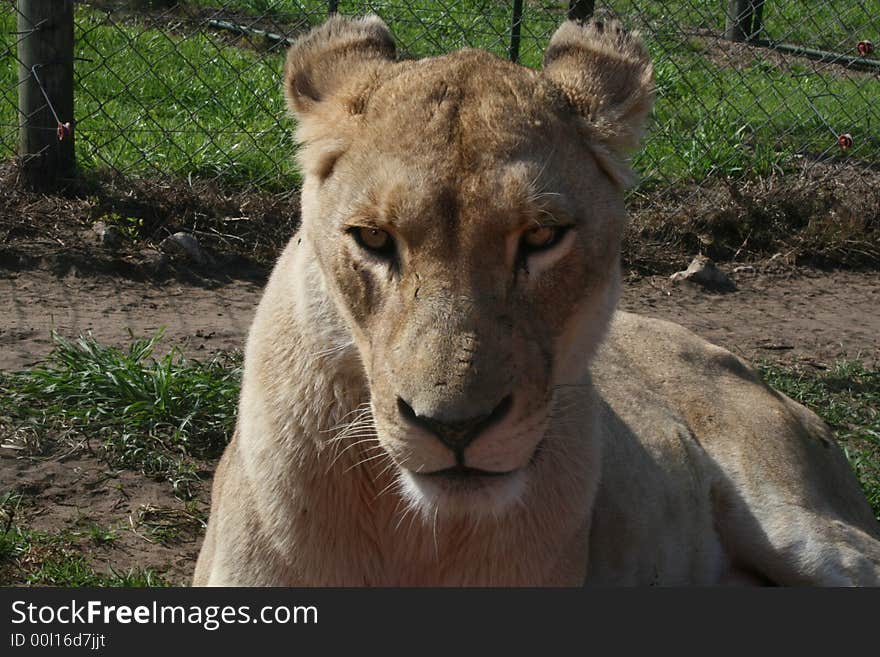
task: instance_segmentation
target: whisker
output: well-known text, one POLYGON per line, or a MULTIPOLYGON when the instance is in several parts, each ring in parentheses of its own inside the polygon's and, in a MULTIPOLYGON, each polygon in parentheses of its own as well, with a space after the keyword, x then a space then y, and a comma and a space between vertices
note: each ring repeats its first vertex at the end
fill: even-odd
POLYGON ((374 455, 364 459, 354 464, 345 470, 344 473, 348 473, 349 471, 367 463, 383 457, 387 457, 387 453, 380 447, 372 449, 380 449, 381 453, 374 455))
POLYGON ((396 465, 395 461, 389 456, 389 461, 387 465, 377 474, 377 477, 381 477, 385 475, 395 467, 396 465))
MULTIPOLYGON (((400 480, 395 477, 392 481, 374 496, 374 500, 378 499, 379 497, 387 492, 396 486, 400 487, 401 483, 400 480)), ((393 464, 393 460, 386 469, 381 472, 380 475, 385 473, 393 464)))
POLYGON ((432 526, 433 539, 435 555, 437 563, 440 563, 439 546, 438 542, 437 527, 437 523, 439 511, 439 503, 435 507, 435 508, 432 526))
POLYGON ((402 511, 400 516, 395 526, 395 533, 399 531, 403 521, 406 517, 413 509, 412 503, 408 501, 406 507, 402 511))
POLYGON ((333 467, 339 460, 344 454, 354 447, 367 443, 375 442, 378 443, 378 439, 374 438, 367 438, 362 440, 357 441, 347 446, 337 454, 335 456, 332 460, 325 473, 328 474, 333 467))
POLYGON ((327 433, 342 429, 362 420, 371 415, 370 402, 364 402, 349 412, 340 419, 340 423, 337 425, 326 429, 322 429, 320 433, 327 433), (353 414, 358 414, 352 422, 343 422, 341 421, 353 414))
POLYGON ((358 424, 340 432, 335 436, 326 441, 327 444, 332 444, 336 442, 341 442, 350 438, 356 435, 367 433, 377 433, 376 427, 372 423, 368 424, 358 424))
POLYGON ((343 343, 315 352, 310 355, 311 359, 314 360, 323 356, 334 354, 344 350, 355 345, 354 341, 351 341, 343 343))
POLYGON ((363 427, 358 431, 336 437, 327 442, 327 445, 342 442, 351 439, 367 436, 378 437, 378 433, 373 427, 363 427))

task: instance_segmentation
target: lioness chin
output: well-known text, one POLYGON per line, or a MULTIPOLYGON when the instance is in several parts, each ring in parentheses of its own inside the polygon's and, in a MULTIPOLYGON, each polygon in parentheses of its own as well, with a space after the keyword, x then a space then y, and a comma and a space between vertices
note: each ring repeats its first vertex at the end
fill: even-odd
POLYGON ((237 429, 216 473, 210 522, 194 576, 196 585, 464 585, 713 584, 737 581, 792 584, 876 584, 880 578, 880 529, 827 426, 808 410, 766 387, 744 362, 673 324, 616 313, 627 152, 635 147, 653 101, 652 67, 643 44, 616 24, 563 24, 550 41, 540 72, 471 49, 422 61, 395 61, 395 43, 379 18, 333 19, 296 43, 287 57, 284 88, 298 123, 299 161, 303 171, 302 224, 271 275, 248 338, 237 429))

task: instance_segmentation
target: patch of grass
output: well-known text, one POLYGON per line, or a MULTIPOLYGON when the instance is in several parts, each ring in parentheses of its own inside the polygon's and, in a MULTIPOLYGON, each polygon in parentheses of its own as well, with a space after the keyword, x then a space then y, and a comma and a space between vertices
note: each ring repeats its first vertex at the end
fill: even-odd
POLYGON ((134 567, 126 570, 118 570, 111 568, 110 574, 105 576, 105 586, 115 587, 144 588, 167 587, 171 584, 152 568, 146 568, 134 567))
MULTIPOLYGON (((467 45, 489 49, 502 54, 507 48, 512 15, 511 2, 492 0, 464 0, 459 2, 439 3, 429 0, 371 0, 367 2, 340 3, 345 13, 378 13, 391 25, 401 41, 409 45, 420 56, 442 52, 467 45)), ((858 32, 874 25, 880 13, 880 0, 839 0, 833 3, 775 2, 765 4, 762 36, 776 41, 847 52, 851 51, 859 39, 868 37, 858 32)), ((661 2, 637 2, 633 0, 598 0, 596 11, 609 11, 623 17, 630 24, 647 32, 705 30, 722 33, 725 22, 725 3, 718 0, 665 0, 661 2)), ((188 0, 185 4, 201 7, 222 8, 256 17, 266 17, 277 21, 306 20, 317 22, 327 16, 327 3, 322 0, 188 0)), ((524 59, 529 66, 539 63, 541 43, 564 18, 568 4, 557 0, 534 0, 524 3, 522 28, 524 59)))
POLYGON ((149 538, 163 545, 175 545, 185 538, 190 538, 199 534, 205 529, 207 520, 206 515, 191 502, 184 509, 164 508, 151 505, 143 505, 139 508, 134 525, 135 529, 145 532, 149 538))
POLYGON ((304 16, 311 17, 313 21, 319 22, 328 16, 328 3, 324 0, 185 0, 177 3, 195 7, 225 9, 231 11, 256 17, 264 17, 282 21, 289 22, 304 16))
MULTIPOLYGON (((766 2, 764 6, 762 38, 816 48, 852 53, 858 40, 868 37, 858 30, 870 30, 880 15, 880 0, 837 0, 833 2, 801 2, 787 0, 780 2, 766 2)), ((634 0, 600 0, 596 3, 597 9, 610 9, 626 18, 634 24, 651 31, 660 30, 704 29, 720 35, 724 28, 726 0, 665 0, 661 2, 638 2, 634 0)))
POLYGON ((10 527, 0 531, 0 565, 10 562, 26 550, 29 544, 27 535, 17 527, 10 527))
POLYGON ((118 533, 115 529, 102 527, 95 523, 91 523, 86 530, 86 534, 93 545, 97 546, 110 545, 118 539, 118 533))
POLYGON ((664 42, 648 42, 654 58, 658 97, 652 120, 653 126, 644 148, 633 161, 641 175, 643 191, 673 181, 702 181, 708 178, 739 178, 761 176, 783 168, 795 153, 811 157, 839 153, 835 138, 829 128, 845 108, 848 131, 859 135, 859 144, 849 151, 847 157, 869 160, 880 154, 880 134, 876 125, 877 114, 868 100, 880 94, 880 80, 870 77, 841 77, 832 73, 801 75, 767 64, 758 58, 742 68, 719 68, 697 53, 681 51, 664 42))
POLYGON ((143 218, 128 216, 114 212, 110 212, 99 217, 97 221, 102 221, 109 226, 113 226, 119 229, 125 237, 130 240, 137 240, 143 236, 144 224, 143 218))
POLYGON ((843 361, 824 372, 816 372, 799 367, 792 369, 769 363, 763 363, 759 366, 767 382, 773 387, 813 410, 835 430, 839 441, 856 473, 876 516, 880 519, 880 370, 867 368, 859 361, 843 361))
POLYGON ((0 580, 5 565, 14 560, 26 545, 25 539, 15 523, 22 501, 22 495, 14 491, 8 491, 0 495, 0 580))
POLYGON ((14 490, 0 495, 0 586, 10 586, 119 587, 153 587, 170 585, 154 568, 135 567, 118 570, 111 565, 108 572, 97 570, 88 554, 90 548, 110 545, 119 538, 116 529, 102 527, 93 522, 77 522, 83 529, 63 529, 55 532, 39 531, 27 527, 19 511, 23 504, 23 496, 14 490))
POLYGON ((174 350, 159 359, 153 356, 162 332, 149 339, 134 339, 127 350, 106 346, 86 336, 72 341, 55 334, 53 351, 44 363, 31 370, 0 376, 0 418, 4 424, 27 425, 42 433, 61 432, 77 440, 99 437, 111 465, 139 470, 150 477, 168 479, 180 496, 191 497, 198 481, 194 459, 217 457, 229 439, 234 426, 241 370, 239 358, 233 355, 219 356, 206 362, 185 359, 174 350))
POLYGON ((41 562, 26 574, 25 584, 32 586, 87 587, 156 587, 169 585, 154 569, 134 567, 121 571, 110 568, 109 574, 95 570, 90 560, 85 556, 77 552, 62 548, 58 548, 45 555, 41 562))
POLYGON ((59 550, 49 555, 33 570, 27 575, 26 584, 31 585, 77 587, 101 586, 104 580, 104 576, 96 572, 83 555, 76 553, 69 553, 59 550))
POLYGON ((30 530, 16 525, 0 532, 0 585, 60 586, 67 587, 146 587, 169 586, 163 577, 155 569, 135 567, 124 570, 117 570, 111 567, 107 573, 96 570, 88 557, 82 553, 75 543, 74 536, 66 531, 53 533, 30 530))

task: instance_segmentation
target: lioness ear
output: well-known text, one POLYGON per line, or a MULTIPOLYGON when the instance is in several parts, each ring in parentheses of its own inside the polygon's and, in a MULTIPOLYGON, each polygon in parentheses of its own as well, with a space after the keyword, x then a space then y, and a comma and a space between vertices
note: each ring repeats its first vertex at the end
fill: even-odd
POLYGON ((653 69, 647 50, 637 33, 627 33, 617 20, 602 22, 594 20, 584 25, 571 21, 564 23, 552 37, 544 56, 544 73, 562 90, 577 113, 588 122, 596 153, 606 171, 621 185, 629 184, 631 175, 623 159, 627 152, 637 147, 648 115, 652 107, 654 94, 653 69))
POLYGON ((395 59, 396 49, 394 39, 383 21, 375 16, 352 19, 337 15, 331 18, 296 42, 288 51, 284 73, 284 89, 289 108, 298 120, 297 140, 306 147, 298 154, 301 164, 305 170, 323 177, 328 174, 336 158, 345 147, 345 118, 360 114, 378 79, 378 71, 395 59))
POLYGON ((317 104, 338 92, 354 79, 379 62, 394 60, 396 49, 393 38, 384 22, 374 15, 353 19, 336 15, 310 32, 292 46, 288 52, 285 67, 285 90, 290 109, 296 115, 300 116, 314 109, 317 104))

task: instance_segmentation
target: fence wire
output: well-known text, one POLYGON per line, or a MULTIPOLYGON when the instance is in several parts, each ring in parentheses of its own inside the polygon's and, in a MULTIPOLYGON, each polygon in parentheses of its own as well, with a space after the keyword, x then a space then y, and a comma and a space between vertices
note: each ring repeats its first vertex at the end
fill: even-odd
MULTIPOLYGON (((289 44, 333 11, 356 15, 375 13, 384 19, 395 34, 402 57, 425 57, 471 45, 536 68, 551 34, 571 10, 570 2, 478 0, 324 1, 294 0, 81 0, 75 3, 75 116, 58 118, 75 126, 76 156, 79 169, 108 169, 131 178, 201 177, 234 185, 281 189, 297 185, 290 119, 286 118, 280 83, 283 55, 289 44)), ((873 168, 880 162, 880 66, 873 44, 880 46, 880 0, 745 0, 671 0, 664 2, 598 1, 595 10, 617 15, 644 35, 655 61, 658 99, 648 139, 635 160, 643 196, 697 189, 714 181, 760 176, 835 160, 873 168), (731 27, 740 29, 734 42, 731 27)), ((2 0, 0 7, 0 158, 17 155, 19 125, 28 118, 18 109, 19 44, 30 32, 19 25, 19 6, 14 0, 2 0)))

